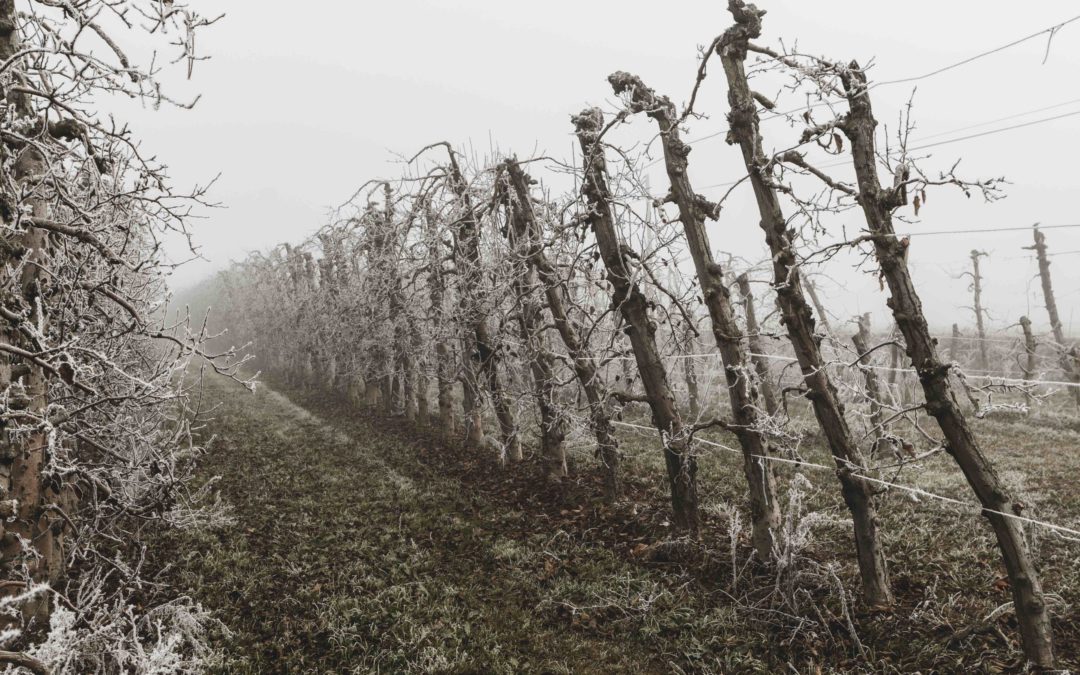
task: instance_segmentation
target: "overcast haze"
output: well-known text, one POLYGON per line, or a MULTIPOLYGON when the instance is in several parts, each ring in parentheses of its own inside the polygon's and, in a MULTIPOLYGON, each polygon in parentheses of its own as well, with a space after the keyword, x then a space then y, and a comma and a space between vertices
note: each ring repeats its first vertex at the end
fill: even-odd
MULTIPOLYGON (((486 152, 492 143, 523 157, 538 154, 571 158, 570 115, 591 104, 616 109, 606 78, 614 70, 629 70, 681 105, 687 99, 697 65, 698 49, 731 24, 724 2, 559 1, 540 3, 398 1, 391 3, 305 2, 302 10, 281 11, 283 4, 242 0, 195 4, 206 15, 224 6, 225 19, 199 36, 199 51, 213 59, 197 64, 192 82, 176 82, 176 94, 203 94, 195 110, 138 111, 131 121, 148 150, 165 159, 180 186, 222 175, 212 195, 225 206, 193 225, 207 262, 191 263, 175 274, 174 286, 185 286, 253 250, 302 239, 324 223, 328 208, 345 200, 365 179, 399 174, 398 157, 442 138, 486 152)), ((1077 13, 1076 3, 794 1, 759 2, 768 10, 761 44, 797 43, 803 51, 839 59, 873 60, 876 81, 920 75, 1068 19, 1077 13)), ((1075 205, 1079 115, 937 148, 925 169, 944 168, 960 157, 968 178, 1007 177, 1007 198, 990 206, 942 188, 933 193, 912 232, 1080 222, 1075 205)), ((934 77, 875 90, 876 117, 892 126, 915 85, 915 139, 1079 98, 1080 22, 1062 28, 1048 49, 1045 36, 934 77)), ((1038 325, 1047 323, 1029 280, 1036 268, 1019 247, 1030 243, 1029 232, 929 237, 913 239, 911 259, 932 324, 973 323, 965 312, 966 281, 956 279, 973 245, 991 252, 985 298, 995 330, 1015 322, 1020 313, 1030 312, 1038 325)), ((762 258, 763 244, 749 189, 741 189, 710 230, 714 248, 756 260, 762 258)), ((822 280, 836 315, 885 308, 873 278, 850 271, 855 258, 838 258, 827 270, 834 281, 822 280)), ((715 198, 722 192, 699 187, 739 178, 740 159, 721 136, 695 145, 690 174, 699 190, 715 198)), ((726 90, 716 62, 696 107, 711 118, 691 123, 691 139, 724 129, 726 90)), ((1063 319, 1070 325, 1080 290, 1079 255, 1062 255, 1053 267, 1063 319)), ((1046 231, 1053 252, 1080 250, 1080 228, 1046 231)), ((951 135, 957 136, 1080 110, 1080 102, 951 135)), ((798 134, 781 123, 763 129, 767 146, 779 147, 798 134)), ((647 140, 652 130, 645 119, 619 131, 619 141, 647 140)), ((863 224, 849 215, 835 222, 853 232, 863 224)), ((778 94, 778 79, 764 91, 778 94)))

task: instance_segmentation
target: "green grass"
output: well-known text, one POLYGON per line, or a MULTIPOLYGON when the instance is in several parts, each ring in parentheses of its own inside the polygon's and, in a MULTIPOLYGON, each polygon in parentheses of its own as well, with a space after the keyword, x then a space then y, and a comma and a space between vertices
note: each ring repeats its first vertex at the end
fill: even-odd
MULTIPOLYGON (((485 456, 441 444, 430 431, 375 417, 313 394, 293 393, 295 402, 264 387, 253 397, 219 380, 210 380, 207 395, 221 402, 207 431, 218 435, 200 470, 206 478, 220 474, 220 498, 232 506, 237 524, 209 533, 166 533, 154 548, 158 566, 174 561, 164 578, 214 610, 232 633, 220 636, 228 673, 446 672, 451 673, 583 672, 1009 672, 1022 662, 1010 611, 982 621, 1009 598, 988 526, 974 512, 888 492, 879 507, 898 605, 890 611, 865 611, 855 598, 846 598, 861 654, 848 627, 837 588, 824 569, 833 560, 843 588, 855 590, 855 560, 834 475, 809 471, 803 512, 822 515, 785 578, 804 590, 789 597, 779 590, 774 573, 750 564, 744 519, 746 496, 738 456, 719 450, 702 455, 700 480, 706 525, 700 542, 683 541, 669 527, 662 464, 655 436, 624 433, 628 498, 612 508, 599 503, 600 482, 586 437, 570 455, 575 477, 560 486, 545 485, 538 461, 501 471, 485 456), (732 548, 729 534, 733 522, 744 525, 732 548)), ((1075 527, 1080 519, 1078 428, 1069 414, 1049 411, 1035 417, 977 421, 987 451, 1035 516, 1075 527)), ((1078 545, 1042 534, 1033 538, 1048 591, 1054 594, 1058 653, 1074 669, 1080 645, 1078 545)), ((905 470, 896 480, 969 501, 968 489, 946 455, 940 455, 905 470)), ((800 450, 809 461, 828 463, 824 449, 809 441, 800 450)), ((779 473, 786 486, 796 471, 786 466, 779 473)))

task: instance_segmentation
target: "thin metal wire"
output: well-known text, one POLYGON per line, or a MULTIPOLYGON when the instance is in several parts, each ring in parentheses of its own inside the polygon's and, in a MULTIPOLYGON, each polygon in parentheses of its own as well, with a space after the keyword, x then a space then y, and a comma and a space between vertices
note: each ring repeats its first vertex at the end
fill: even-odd
MULTIPOLYGON (((1045 521, 987 508, 980 505, 930 492, 920 488, 884 480, 862 474, 855 473, 861 478, 870 482, 938 501, 980 510, 983 513, 990 513, 1013 519, 1057 532, 1069 541, 1080 542, 1080 531, 1045 521)), ((776 463, 790 464, 795 466, 835 472, 837 467, 799 460, 790 459, 768 455, 752 455, 753 458, 776 463)), ((698 442, 741 455, 743 451, 709 439, 697 438, 698 442)), ((629 423, 612 420, 614 425, 655 433, 655 429, 629 423)))

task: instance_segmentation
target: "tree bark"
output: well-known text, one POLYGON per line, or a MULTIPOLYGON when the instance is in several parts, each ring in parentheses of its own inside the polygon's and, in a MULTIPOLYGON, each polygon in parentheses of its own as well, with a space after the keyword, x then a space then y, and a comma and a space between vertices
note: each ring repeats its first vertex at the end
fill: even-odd
POLYGON ((850 141, 858 188, 858 199, 873 239, 874 252, 890 294, 888 304, 905 338, 908 355, 918 374, 925 396, 925 408, 937 421, 946 439, 946 449, 956 461, 984 508, 984 513, 994 530, 1006 566, 1026 656, 1036 667, 1049 670, 1054 667, 1050 614, 1040 585, 1037 571, 1027 548, 1019 522, 1007 516, 1020 513, 1021 506, 1012 500, 989 460, 982 452, 956 398, 948 376, 949 366, 939 360, 906 260, 906 244, 896 237, 892 221, 892 211, 907 202, 903 175, 897 188, 882 188, 876 166, 875 130, 877 123, 873 116, 866 76, 857 63, 853 63, 837 69, 848 100, 849 113, 840 120, 840 128, 850 141))
POLYGON ((687 326, 683 339, 680 343, 682 347, 681 351, 684 381, 687 387, 689 411, 692 420, 699 421, 702 414, 696 365, 694 361, 697 343, 694 328, 687 326))
POLYGON ((980 269, 980 257, 988 255, 977 250, 971 250, 972 268, 972 279, 973 303, 976 319, 979 353, 979 369, 985 372, 989 370, 990 363, 988 354, 984 321, 984 312, 982 304, 982 279, 980 269))
POLYGON ((759 118, 754 97, 748 83, 744 67, 749 39, 760 36, 761 16, 752 5, 740 11, 741 2, 732 0, 731 7, 736 23, 724 33, 715 50, 721 59, 729 87, 729 143, 738 144, 754 191, 767 244, 772 254, 773 284, 785 327, 797 358, 815 415, 826 438, 835 461, 844 499, 853 519, 855 544, 864 599, 871 606, 891 604, 892 600, 885 557, 878 534, 878 523, 870 485, 857 474, 866 464, 852 434, 836 389, 829 376, 814 328, 814 319, 803 292, 800 269, 778 196, 763 170, 766 160, 759 133, 759 118))
POLYGON ((1030 380, 1034 378, 1036 370, 1036 342, 1032 330, 1030 319, 1026 316, 1021 316, 1019 322, 1023 332, 1026 357, 1026 365, 1022 368, 1024 379, 1030 380))
POLYGON ((629 334, 640 377, 652 412, 652 422, 660 433, 671 492, 674 524, 695 535, 699 528, 698 497, 696 484, 697 462, 655 341, 656 324, 649 318, 646 299, 633 278, 624 248, 618 238, 611 196, 605 177, 606 164, 599 136, 603 126, 603 114, 597 107, 583 111, 573 119, 583 156, 583 194, 589 209, 587 215, 612 287, 612 302, 625 320, 624 331, 629 334))
MULTIPOLYGON (((521 461, 523 457, 516 419, 502 386, 498 370, 499 355, 491 337, 486 318, 479 306, 479 297, 482 272, 479 239, 479 225, 470 193, 453 150, 447 145, 450 164, 450 184, 463 209, 458 225, 459 234, 457 255, 459 279, 463 285, 462 298, 464 314, 472 329, 472 340, 479 378, 488 388, 501 432, 503 458, 513 462, 521 461)), ((479 429, 479 415, 473 419, 479 429)))
MULTIPOLYGON (((1036 250, 1042 290, 1046 307, 1059 356, 1059 363, 1066 378, 1075 384, 1080 385, 1080 369, 1076 355, 1071 345, 1067 344, 1059 314, 1053 290, 1045 236, 1036 226, 1033 230, 1034 240, 1034 246, 1025 248, 1036 250)), ((1080 386, 1071 387, 1075 403, 1080 407, 1080 386)))
POLYGON ((852 336, 852 341, 859 356, 858 363, 864 377, 867 398, 869 402, 871 422, 873 426, 873 434, 875 439, 874 454, 880 450, 880 440, 886 431, 884 420, 884 410, 881 404, 882 394, 879 382, 876 374, 872 368, 872 358, 869 353, 872 336, 870 329, 870 316, 868 312, 860 318, 858 324, 858 332, 852 336))
POLYGON ((667 97, 658 96, 635 76, 620 72, 608 77, 616 94, 626 92, 630 95, 634 112, 644 112, 658 123, 667 173, 671 186, 670 198, 676 203, 705 304, 710 316, 712 332, 723 362, 733 419, 730 428, 735 431, 743 453, 745 474, 749 485, 755 549, 763 560, 770 560, 780 518, 773 468, 768 458, 772 453, 762 429, 765 425, 761 414, 760 397, 744 347, 743 336, 736 320, 721 266, 715 261, 705 227, 705 217, 715 217, 715 208, 694 192, 687 172, 690 147, 681 140, 674 106, 667 97))
POLYGON ((581 327, 568 314, 565 299, 567 291, 565 282, 544 252, 541 227, 532 205, 529 189, 529 179, 516 161, 511 159, 505 163, 513 192, 512 203, 515 216, 512 221, 517 239, 526 245, 526 261, 536 273, 543 288, 547 305, 558 333, 572 361, 576 376, 588 403, 590 425, 597 441, 597 453, 604 466, 604 493, 609 502, 615 501, 620 493, 619 478, 620 457, 617 440, 613 431, 607 400, 607 390, 603 379, 598 370, 598 362, 585 342, 581 327))
POLYGON ((779 410, 777 399, 771 376, 768 360, 764 357, 766 353, 764 345, 761 339, 761 328, 757 321, 754 299, 747 274, 743 273, 737 277, 738 287, 743 300, 747 331, 747 341, 751 359, 758 377, 758 388, 765 404, 766 410, 770 416, 775 416, 779 410))

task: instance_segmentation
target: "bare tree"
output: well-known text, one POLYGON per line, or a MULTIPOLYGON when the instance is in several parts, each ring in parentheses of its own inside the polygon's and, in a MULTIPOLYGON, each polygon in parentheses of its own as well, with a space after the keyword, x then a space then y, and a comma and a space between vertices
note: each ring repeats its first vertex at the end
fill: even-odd
MULTIPOLYGON (((192 364, 199 359, 225 375, 236 376, 232 350, 216 355, 206 352, 208 333, 201 318, 169 311, 161 244, 169 236, 189 240, 186 221, 194 208, 208 203, 204 186, 184 193, 171 185, 163 165, 143 155, 128 125, 93 110, 113 94, 141 100, 152 106, 175 103, 163 91, 160 66, 132 58, 119 46, 138 36, 163 49, 179 48, 179 61, 194 64, 193 35, 210 24, 183 3, 71 2, 1 0, 0 11, 0 87, 5 105, 0 127, 0 503, 4 523, 0 524, 0 590, 6 606, 23 610, 2 618, 5 646, 15 640, 26 647, 49 633, 47 617, 63 612, 64 628, 48 635, 70 653, 60 655, 85 673, 148 667, 144 660, 131 655, 124 666, 117 654, 144 654, 159 646, 185 668, 198 668, 198 657, 179 652, 205 646, 164 620, 157 637, 175 645, 145 645, 146 612, 172 601, 144 583, 138 564, 138 540, 147 528, 199 525, 210 515, 191 482, 192 460, 202 451, 190 429, 198 410, 191 400, 192 364), (50 589, 67 586, 64 603, 50 589), (88 634, 102 636, 93 646, 84 641, 88 634)), ((0 663, 47 673, 59 664, 4 650, 0 663)), ((191 603, 174 602, 178 612, 188 612, 190 631, 206 625, 191 603)))
POLYGON ((984 454, 957 401, 948 376, 949 366, 939 360, 907 263, 906 244, 896 237, 892 222, 892 212, 907 202, 908 178, 903 164, 898 170, 899 179, 894 187, 883 187, 878 178, 875 126, 865 72, 855 63, 833 68, 844 88, 849 110, 835 125, 849 138, 858 187, 857 199, 864 213, 875 255, 890 293, 889 305, 904 336, 910 361, 918 372, 925 398, 925 408, 937 421, 947 441, 946 449, 956 461, 984 508, 984 513, 996 534, 1008 574, 1027 658, 1039 668, 1054 668, 1050 615, 1035 566, 1028 549, 1019 522, 1011 517, 1022 509, 1009 495, 989 460, 984 454))
POLYGON ((985 372, 989 369, 989 360, 984 322, 985 311, 982 304, 982 276, 980 270, 980 258, 988 256, 988 253, 972 249, 970 256, 972 263, 972 270, 964 273, 972 278, 971 288, 973 295, 973 310, 975 314, 979 353, 978 368, 985 372))
MULTIPOLYGON (((652 411, 653 423, 660 433, 671 492, 674 522, 679 527, 696 534, 699 527, 698 499, 696 482, 697 464, 692 442, 685 427, 668 380, 667 371, 661 359, 655 340, 656 324, 650 319, 646 300, 637 283, 628 258, 633 254, 629 247, 620 242, 605 173, 606 165, 601 138, 604 125, 603 114, 598 108, 591 108, 574 117, 573 121, 582 151, 584 176, 582 191, 586 206, 586 218, 591 227, 612 288, 612 301, 625 322, 645 392, 644 402, 648 403, 652 411)), ((624 396, 627 401, 637 398, 624 396)))
POLYGON ((568 475, 563 442, 566 434, 565 425, 557 405, 556 394, 557 384, 555 359, 547 346, 544 331, 543 309, 538 297, 540 284, 535 267, 527 263, 531 247, 530 226, 525 220, 524 210, 508 184, 509 180, 503 179, 498 188, 506 205, 508 223, 505 231, 509 242, 511 259, 514 265, 512 284, 518 307, 517 314, 525 349, 527 353, 540 415, 541 452, 545 462, 549 479, 558 480, 568 475))
POLYGON ((732 413, 732 422, 714 421, 719 425, 734 432, 740 443, 744 460, 744 471, 749 485, 755 549, 763 560, 771 560, 780 514, 772 466, 767 459, 770 453, 757 387, 745 349, 743 335, 736 321, 721 266, 715 260, 705 228, 705 218, 718 216, 718 207, 694 192, 688 176, 688 155, 691 148, 681 140, 675 107, 667 97, 658 96, 635 76, 621 71, 608 77, 615 93, 628 95, 633 113, 644 112, 656 122, 659 128, 671 193, 665 200, 676 204, 705 304, 710 317, 713 336, 722 359, 732 413))
MULTIPOLYGON (((460 202, 461 213, 458 223, 458 239, 455 254, 458 278, 461 285, 462 308, 471 325, 472 335, 471 359, 475 359, 478 375, 487 386, 500 427, 503 445, 501 456, 513 462, 522 460, 522 449, 512 408, 504 393, 498 370, 499 354, 490 334, 487 317, 481 309, 480 288, 483 282, 481 275, 480 236, 477 212, 455 153, 447 143, 446 147, 449 154, 449 180, 451 188, 460 202)), ((477 409, 479 387, 466 385, 466 398, 472 398, 473 409, 477 409)), ((480 423, 477 415, 467 426, 475 427, 480 423)))
POLYGON ((605 493, 610 502, 619 496, 619 456, 618 443, 613 431, 607 399, 608 393, 598 368, 599 362, 589 348, 580 324, 570 314, 567 307, 567 290, 565 282, 545 253, 541 236, 541 227, 535 213, 529 191, 529 179, 516 160, 510 159, 505 164, 513 192, 511 200, 515 213, 512 223, 518 240, 525 248, 526 261, 537 274, 544 291, 548 308, 552 315, 554 325, 571 359, 574 371, 588 403, 589 422, 597 442, 597 453, 604 465, 605 493))
MULTIPOLYGON (((736 0, 731 0, 728 6, 736 22, 716 43, 716 52, 721 59, 729 88, 729 142, 739 145, 756 199, 766 240, 772 256, 773 283, 784 324, 802 372, 807 393, 835 460, 845 502, 852 515, 862 589, 867 603, 874 605, 890 604, 892 600, 885 557, 877 530, 878 525, 870 484, 859 475, 866 463, 850 429, 836 389, 829 376, 814 328, 814 320, 803 293, 801 276, 791 234, 782 212, 779 197, 769 178, 771 164, 765 154, 761 143, 756 99, 748 83, 744 65, 750 40, 759 36, 761 31, 761 12, 736 0)), ((791 152, 788 160, 799 163, 802 157, 791 152)))
POLYGON ((748 273, 742 273, 737 278, 737 284, 743 301, 747 335, 747 342, 754 367, 758 377, 758 386, 767 411, 770 416, 778 415, 779 408, 773 384, 765 348, 762 342, 761 327, 757 320, 753 294, 750 285, 748 273))
MULTIPOLYGON (((1036 225, 1033 229, 1034 243, 1032 247, 1024 247, 1029 250, 1035 250, 1038 262, 1041 285, 1045 304, 1054 338, 1056 343, 1055 347, 1058 352, 1061 369, 1069 380, 1080 385, 1080 362, 1075 346, 1068 344, 1060 318, 1053 290, 1045 236, 1036 225)), ((1080 407, 1080 386, 1075 386, 1072 390, 1076 404, 1080 407)))

